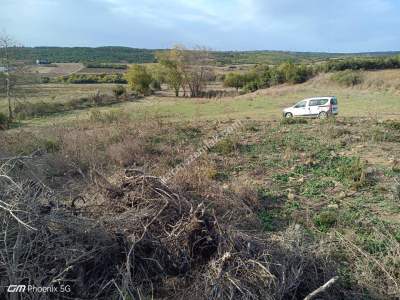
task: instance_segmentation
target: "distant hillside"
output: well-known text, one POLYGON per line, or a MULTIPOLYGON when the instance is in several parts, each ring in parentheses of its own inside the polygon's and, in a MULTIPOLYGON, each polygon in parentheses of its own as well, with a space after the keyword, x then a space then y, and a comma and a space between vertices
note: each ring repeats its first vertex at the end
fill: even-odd
POLYGON ((277 51, 259 50, 261 51, 236 51, 214 52, 217 62, 224 64, 258 64, 262 63, 277 64, 290 60, 298 63, 301 62, 306 62, 306 63, 322 61, 329 59, 339 58, 360 57, 377 57, 392 56, 400 54, 400 51, 386 52, 356 53, 351 54, 341 53, 308 52, 299 52, 277 51))
POLYGON ((154 62, 155 59, 154 54, 155 50, 140 49, 125 47, 99 47, 97 48, 81 47, 22 47, 20 48, 13 48, 12 55, 15 59, 33 62, 37 59, 47 59, 51 62, 68 63, 92 62, 109 63, 145 63, 154 62))
MULTIPOLYGON (((15 59, 33 62, 37 59, 47 59, 51 62, 68 63, 84 63, 88 62, 97 63, 150 63, 155 61, 155 52, 160 50, 148 49, 143 49, 124 47, 100 47, 96 48, 84 47, 23 47, 19 48, 13 48, 12 55, 15 59)), ((223 65, 236 64, 250 64, 263 63, 274 64, 289 60, 296 62, 311 62, 320 61, 332 58, 349 57, 361 57, 391 56, 400 54, 400 51, 396 52, 353 53, 355 54, 331 53, 303 52, 267 51, 215 51, 213 53, 217 64, 223 65)))

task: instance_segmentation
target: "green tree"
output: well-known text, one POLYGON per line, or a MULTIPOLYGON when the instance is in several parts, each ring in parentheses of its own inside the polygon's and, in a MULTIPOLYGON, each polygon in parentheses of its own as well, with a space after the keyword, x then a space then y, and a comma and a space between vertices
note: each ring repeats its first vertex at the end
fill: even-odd
POLYGON ((157 59, 160 63, 165 72, 163 72, 165 81, 170 89, 171 89, 175 92, 175 96, 178 97, 181 87, 183 87, 183 79, 184 81, 183 72, 183 62, 181 53, 178 48, 174 48, 168 51, 158 52, 156 55, 157 59))
POLYGON ((227 87, 231 87, 236 88, 237 91, 244 86, 244 79, 242 74, 236 73, 230 73, 226 75, 224 82, 224 86, 227 87))
POLYGON ((125 77, 128 82, 129 87, 134 91, 135 91, 143 95, 148 95, 150 91, 150 85, 153 79, 151 75, 147 71, 146 67, 141 65, 132 65, 134 66, 130 67, 125 76, 125 77))

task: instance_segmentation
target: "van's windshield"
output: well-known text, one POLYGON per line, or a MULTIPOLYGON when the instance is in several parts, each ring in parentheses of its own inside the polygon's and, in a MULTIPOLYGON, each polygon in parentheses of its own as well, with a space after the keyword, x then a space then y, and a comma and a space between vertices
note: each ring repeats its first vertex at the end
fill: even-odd
POLYGON ((335 105, 339 104, 338 103, 337 98, 335 97, 333 98, 331 98, 330 104, 335 105))

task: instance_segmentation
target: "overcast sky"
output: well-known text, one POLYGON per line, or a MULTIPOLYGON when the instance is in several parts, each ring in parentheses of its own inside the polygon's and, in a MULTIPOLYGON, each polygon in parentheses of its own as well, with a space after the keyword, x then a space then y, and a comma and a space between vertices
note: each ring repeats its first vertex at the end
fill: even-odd
POLYGON ((0 30, 4 30, 26 46, 126 46, 142 48, 167 48, 177 44, 205 46, 217 50, 279 50, 341 52, 355 52, 400 50, 400 0, 200 0, 167 0, 163 1, 147 0, 0 0, 0 30))

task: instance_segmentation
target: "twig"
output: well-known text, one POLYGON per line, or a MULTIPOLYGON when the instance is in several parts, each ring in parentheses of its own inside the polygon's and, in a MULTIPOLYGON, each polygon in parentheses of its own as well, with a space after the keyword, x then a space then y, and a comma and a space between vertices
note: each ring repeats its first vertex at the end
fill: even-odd
POLYGON ((336 276, 331 279, 323 285, 305 297, 304 300, 309 300, 313 299, 316 295, 322 292, 323 292, 333 285, 339 278, 340 277, 336 276))
POLYGON ((0 158, 0 161, 9 161, 16 160, 29 159, 33 159, 35 155, 39 153, 40 151, 40 149, 39 149, 35 151, 30 155, 24 156, 7 157, 0 158))
POLYGON ((0 178, 2 178, 6 179, 14 185, 20 190, 22 190, 22 188, 12 179, 8 176, 3 174, 0 174, 0 178))
POLYGON ((37 229, 29 225, 21 220, 14 214, 12 210, 4 206, 0 205, 0 208, 10 213, 10 214, 16 221, 24 226, 29 229, 33 230, 37 230, 37 229))
POLYGON ((350 241, 346 239, 343 235, 336 231, 336 233, 341 240, 349 245, 354 249, 357 251, 367 259, 371 260, 374 263, 379 267, 394 284, 395 285, 397 290, 399 289, 399 285, 397 281, 396 280, 376 258, 366 253, 356 245, 350 241))

